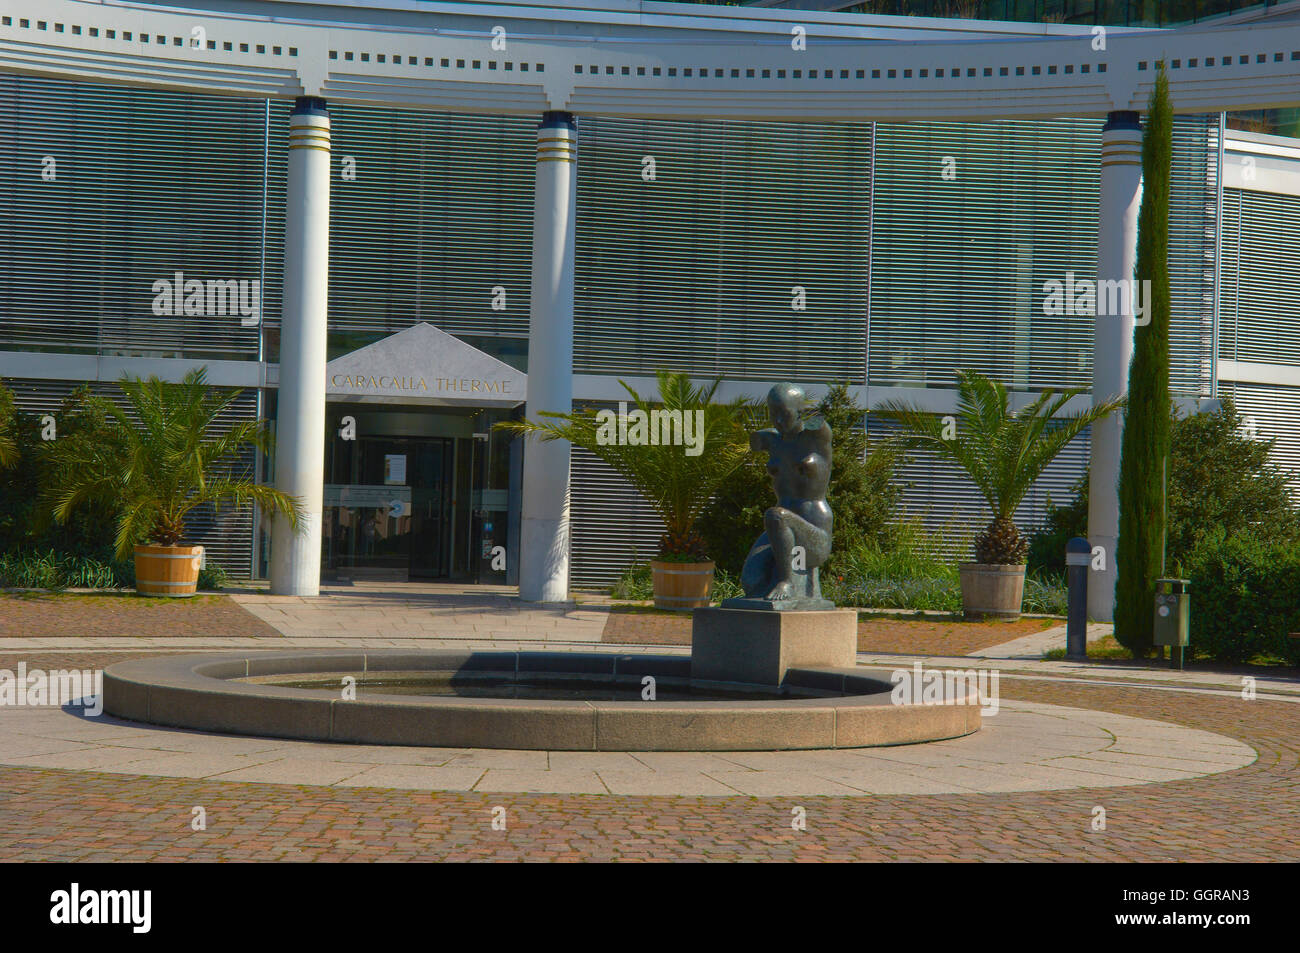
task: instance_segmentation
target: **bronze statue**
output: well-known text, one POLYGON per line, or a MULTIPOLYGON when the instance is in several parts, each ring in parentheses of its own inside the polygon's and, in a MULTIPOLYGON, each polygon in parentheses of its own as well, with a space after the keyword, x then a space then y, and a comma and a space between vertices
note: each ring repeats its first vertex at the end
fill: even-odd
POLYGON ((765 530, 754 543, 742 569, 741 581, 746 597, 723 601, 724 608, 787 610, 834 608, 834 604, 820 595, 819 569, 831 552, 833 514, 825 498, 831 471, 831 429, 821 418, 802 419, 801 412, 808 402, 804 391, 794 384, 773 385, 767 397, 772 427, 750 434, 751 449, 769 453, 767 468, 778 502, 764 513, 765 530))

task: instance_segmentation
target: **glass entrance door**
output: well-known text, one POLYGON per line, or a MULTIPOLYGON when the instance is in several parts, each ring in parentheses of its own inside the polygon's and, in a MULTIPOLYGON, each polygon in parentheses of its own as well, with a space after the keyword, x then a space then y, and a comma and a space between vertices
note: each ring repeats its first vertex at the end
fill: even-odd
POLYGON ((354 441, 336 440, 330 469, 333 482, 325 486, 325 535, 323 554, 325 574, 328 578, 402 580, 413 578, 436 578, 448 575, 452 528, 452 440, 448 438, 403 437, 360 437, 354 441))
POLYGON ((452 522, 452 439, 411 440, 409 471, 412 499, 412 527, 410 547, 410 578, 436 578, 448 576, 452 522))

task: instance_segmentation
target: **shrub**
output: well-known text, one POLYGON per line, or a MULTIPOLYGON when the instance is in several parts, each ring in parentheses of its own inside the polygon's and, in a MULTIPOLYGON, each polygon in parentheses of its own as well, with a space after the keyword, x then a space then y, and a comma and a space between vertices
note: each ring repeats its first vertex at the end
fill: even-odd
POLYGON ((1057 573, 1065 573, 1065 548, 1070 538, 1087 536, 1088 502, 1087 472, 1070 488, 1074 499, 1063 505, 1058 505, 1048 496, 1044 525, 1031 536, 1027 564, 1029 572, 1042 571, 1057 573))
POLYGON ((893 578, 885 576, 867 575, 841 578, 837 577, 823 587, 824 594, 839 605, 872 608, 923 610, 961 612, 962 602, 959 582, 956 578, 932 577, 911 577, 893 578))
POLYGON ((1023 612, 1036 613, 1065 616, 1068 612, 1068 588, 1063 575, 1045 572, 1027 572, 1024 585, 1023 612))
MULTIPOLYGON (((79 554, 61 553, 49 550, 40 551, 0 553, 0 588, 61 590, 68 589, 124 589, 133 587, 135 582, 133 560, 118 561, 79 554)), ((198 588, 202 590, 217 590, 228 585, 228 576, 219 565, 209 564, 199 573, 198 588)))
POLYGON ((95 396, 84 386, 71 393, 53 414, 57 425, 57 441, 41 441, 41 427, 37 417, 15 410, 10 393, 0 385, 0 416, 9 415, 9 428, 17 448, 17 461, 10 469, 0 469, 0 552, 53 552, 111 563, 116 522, 122 500, 110 496, 82 507, 63 524, 53 522, 50 505, 37 505, 40 492, 58 482, 59 459, 71 447, 99 447, 112 439, 114 427, 107 400, 95 396))
POLYGON ((1277 439, 1258 439, 1246 433, 1238 410, 1230 399, 1224 399, 1219 411, 1176 418, 1172 424, 1171 455, 1168 478, 1168 566, 1191 560, 1200 539, 1226 535, 1248 527, 1258 539, 1300 540, 1300 512, 1292 502, 1288 481, 1291 475, 1283 471, 1270 459, 1277 439))
POLYGON ((620 578, 610 589, 610 595, 615 599, 635 601, 643 601, 653 598, 653 582, 651 569, 648 563, 634 563, 626 568, 620 578))
POLYGON ((60 590, 70 588, 112 589, 122 587, 121 566, 93 557, 57 553, 51 550, 43 552, 15 552, 0 554, 0 588, 22 588, 60 590))
POLYGON ((1287 633, 1300 629, 1300 542, 1262 538, 1249 531, 1229 535, 1222 533, 1203 539, 1188 570, 1191 581, 1191 617, 1190 640, 1193 651, 1222 663, 1239 664, 1260 656, 1285 659, 1291 664, 1300 664, 1300 640, 1290 640, 1287 633))
MULTIPOLYGON (((1171 426, 1171 450, 1168 481, 1167 575, 1186 575, 1186 570, 1197 561, 1203 540, 1219 541, 1239 531, 1248 530, 1256 541, 1283 544, 1300 540, 1300 512, 1291 501, 1287 474, 1270 460, 1276 439, 1256 439, 1245 432, 1241 416, 1231 399, 1224 399, 1217 411, 1172 417, 1171 426)), ((1088 490, 1086 473, 1073 487, 1074 500, 1060 507, 1049 500, 1045 525, 1030 540, 1029 571, 1064 572, 1064 546, 1071 537, 1087 535, 1088 490)))

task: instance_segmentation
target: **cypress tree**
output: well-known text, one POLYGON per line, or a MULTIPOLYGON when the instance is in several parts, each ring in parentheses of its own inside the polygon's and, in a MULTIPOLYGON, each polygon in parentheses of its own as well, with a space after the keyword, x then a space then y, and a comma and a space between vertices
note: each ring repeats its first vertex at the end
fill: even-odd
POLYGON ((1170 297, 1168 266, 1169 205, 1172 143, 1172 112, 1164 63, 1159 63, 1142 144, 1143 192, 1139 213, 1137 257, 1135 275, 1143 292, 1150 281, 1146 297, 1148 324, 1135 326, 1133 355, 1129 370, 1128 400, 1122 439, 1119 486, 1119 530, 1115 560, 1117 568, 1115 638, 1140 658, 1152 649, 1154 580, 1159 577, 1164 519, 1164 466, 1170 447, 1169 339, 1170 297))

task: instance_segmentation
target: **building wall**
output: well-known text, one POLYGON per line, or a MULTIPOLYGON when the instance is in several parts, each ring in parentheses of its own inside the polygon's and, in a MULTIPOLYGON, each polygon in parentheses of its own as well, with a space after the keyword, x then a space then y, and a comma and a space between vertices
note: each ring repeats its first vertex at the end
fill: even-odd
MULTIPOLYGON (((763 385, 787 377, 815 386, 841 380, 862 388, 952 388, 956 367, 976 367, 1023 389, 1089 386, 1093 318, 1041 315, 1042 281, 1091 277, 1095 268, 1099 121, 860 125, 590 120, 580 119, 575 366, 577 374, 646 377, 662 366, 763 385), (804 310, 791 306, 803 288, 804 310)), ((277 360, 288 104, 0 76, 0 350, 252 362, 277 360), (234 320, 153 315, 151 283, 178 270, 199 277, 261 279, 263 325, 247 329, 234 320), (56 158, 57 179, 39 175, 46 155, 56 158)), ((535 119, 364 108, 334 105, 330 296, 331 358, 424 320, 526 370, 535 119), (497 287, 505 290, 505 308, 492 308, 497 287)), ((1180 396, 1212 395, 1217 117, 1178 117, 1170 255, 1174 297, 1173 385, 1180 396)), ((574 455, 574 582, 606 582, 627 558, 652 554, 660 529, 646 506, 595 460, 574 455)), ((905 473, 908 510, 941 529, 953 516, 979 520, 971 491, 932 461, 919 458, 905 473)), ((1269 196, 1274 205, 1247 202, 1241 228, 1285 244, 1286 222, 1300 221, 1300 198, 1269 196)), ((1059 501, 1086 464, 1086 437, 1079 438, 1027 502, 1027 526, 1038 521, 1047 491, 1059 501)), ((1246 297, 1236 321, 1273 320, 1266 306, 1246 297)), ((1278 320, 1296 321, 1289 304, 1278 320)))

